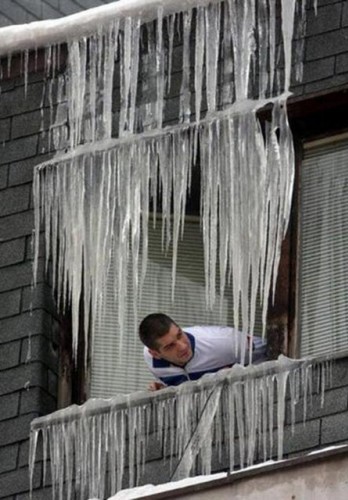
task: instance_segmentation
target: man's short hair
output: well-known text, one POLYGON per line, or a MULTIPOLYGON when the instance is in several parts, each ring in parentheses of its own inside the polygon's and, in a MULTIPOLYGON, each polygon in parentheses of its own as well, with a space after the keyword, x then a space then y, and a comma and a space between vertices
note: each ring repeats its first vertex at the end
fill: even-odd
POLYGON ((143 319, 139 326, 139 335, 140 339, 145 346, 151 349, 158 349, 157 339, 165 335, 169 331, 170 327, 174 324, 176 325, 175 321, 165 314, 161 313, 152 313, 143 319))

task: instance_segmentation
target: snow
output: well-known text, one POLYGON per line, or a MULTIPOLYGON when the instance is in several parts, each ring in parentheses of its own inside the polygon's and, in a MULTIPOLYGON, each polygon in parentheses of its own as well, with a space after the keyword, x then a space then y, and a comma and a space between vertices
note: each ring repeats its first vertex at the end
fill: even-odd
MULTIPOLYGON (((167 491, 173 491, 190 486, 199 484, 203 484, 207 482, 216 481, 231 476, 238 475, 241 471, 234 471, 229 473, 218 473, 202 476, 198 476, 168 483, 157 485, 148 484, 143 486, 122 490, 108 499, 109 500, 130 500, 144 497, 167 491)), ((278 461, 270 460, 244 468, 242 472, 246 473, 253 470, 262 469, 262 471, 266 471, 268 467, 272 467, 276 464, 287 462, 287 459, 278 461)), ((314 456, 319 454, 321 455, 327 452, 336 451, 343 448, 347 448, 347 444, 341 444, 343 445, 330 446, 318 449, 308 453, 302 456, 314 456)), ((89 499, 92 500, 99 500, 97 499, 89 499)))
POLYGON ((119 18, 123 19, 133 16, 139 16, 145 21, 156 19, 158 8, 162 9, 164 14, 168 15, 179 10, 184 10, 192 8, 197 5, 205 5, 219 2, 222 0, 180 0, 180 6, 176 0, 120 0, 112 3, 82 11, 63 18, 33 22, 28 24, 7 26, 0 29, 0 55, 5 55, 67 42, 73 37, 87 37, 96 31, 97 27, 109 25, 110 19, 119 18))
POLYGON ((132 499, 141 498, 146 495, 150 495, 162 492, 175 490, 196 484, 200 484, 214 480, 221 479, 227 477, 228 473, 217 473, 213 474, 204 476, 200 475, 193 478, 188 478, 178 481, 172 481, 172 482, 159 485, 151 485, 151 484, 129 489, 122 490, 115 495, 109 498, 108 500, 128 500, 132 499))

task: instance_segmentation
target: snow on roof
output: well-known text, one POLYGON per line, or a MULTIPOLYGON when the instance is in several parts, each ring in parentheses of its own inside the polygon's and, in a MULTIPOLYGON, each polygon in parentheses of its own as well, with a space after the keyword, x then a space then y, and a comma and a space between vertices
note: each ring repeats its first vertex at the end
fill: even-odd
POLYGON ((131 16, 140 18, 144 21, 156 19, 158 9, 162 9, 163 14, 170 14, 174 12, 178 12, 202 5, 221 2, 223 0, 121 0, 116 2, 86 10, 63 18, 33 22, 28 24, 7 26, 0 29, 0 56, 22 51, 38 48, 65 42, 72 37, 76 38, 86 36, 96 31, 98 27, 117 18, 125 18, 131 16))

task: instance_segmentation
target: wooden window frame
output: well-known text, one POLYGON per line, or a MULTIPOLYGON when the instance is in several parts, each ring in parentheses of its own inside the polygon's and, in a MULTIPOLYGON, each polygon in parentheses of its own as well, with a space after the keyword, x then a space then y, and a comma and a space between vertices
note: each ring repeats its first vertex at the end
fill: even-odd
POLYGON ((301 241, 300 222, 301 171, 304 152, 304 144, 310 141, 326 139, 332 136, 348 132, 347 112, 348 108, 348 85, 333 90, 305 96, 290 98, 288 102, 288 113, 290 125, 294 137, 295 157, 295 180, 291 214, 288 231, 282 246, 282 251, 279 266, 274 305, 270 299, 267 321, 267 336, 270 356, 276 359, 280 353, 296 359, 300 354, 300 333, 298 325, 299 301, 299 287, 300 245, 301 241))

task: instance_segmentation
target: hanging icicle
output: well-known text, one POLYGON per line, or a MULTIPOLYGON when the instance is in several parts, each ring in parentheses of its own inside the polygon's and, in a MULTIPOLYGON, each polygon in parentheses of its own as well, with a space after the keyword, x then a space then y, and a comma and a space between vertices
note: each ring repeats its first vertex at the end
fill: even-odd
MULTIPOLYGON (((245 368, 239 365, 214 377, 206 377, 197 382, 189 382, 177 388, 171 388, 156 394, 141 392, 108 400, 91 400, 80 407, 75 406, 32 421, 30 460, 30 477, 33 478, 36 455, 39 439, 43 448, 44 476, 48 465, 51 469, 53 499, 62 500, 96 498, 103 499, 123 488, 138 485, 144 478, 147 446, 155 434, 159 446, 165 451, 163 460, 171 460, 167 464, 170 474, 169 480, 179 480, 196 473, 211 474, 212 456, 224 447, 227 452, 228 462, 224 465, 231 471, 249 466, 258 461, 283 457, 283 443, 286 403, 293 410, 301 400, 304 409, 303 418, 305 422, 307 404, 314 388, 323 395, 329 379, 330 363, 326 361, 299 360, 295 361, 283 357, 276 362, 245 368), (313 388, 313 378, 318 382, 313 388), (171 459, 165 458, 166 452, 171 459)), ((294 431, 295 414, 291 411, 291 426, 294 431)))
MULTIPOLYGON (((92 337, 95 318, 102 309, 106 277, 112 256, 116 263, 115 295, 118 301, 120 332, 124 331, 125 295, 127 288, 127 265, 133 270, 134 314, 146 270, 147 258, 147 230, 150 199, 156 204, 160 192, 165 246, 173 244, 173 292, 175 283, 177 246, 183 228, 187 192, 190 186, 191 171, 198 154, 201 172, 201 211, 204 245, 207 307, 212 307, 215 302, 216 285, 219 280, 221 296, 232 275, 234 326, 248 333, 253 333, 257 292, 261 296, 264 330, 270 289, 274 290, 281 247, 289 217, 294 168, 292 140, 286 113, 286 99, 289 89, 295 0, 283 0, 281 5, 282 25, 276 26, 276 0, 230 0, 198 3, 198 8, 183 7, 183 11, 164 15, 163 6, 158 7, 156 20, 149 22, 139 16, 121 16, 97 26, 94 34, 68 39, 68 61, 66 75, 57 79, 61 102, 67 101, 67 120, 62 122, 62 106, 58 107, 56 118, 51 127, 51 135, 58 152, 53 160, 36 167, 34 185, 36 241, 35 266, 38 262, 39 232, 41 221, 45 223, 47 260, 51 260, 60 304, 70 303, 73 317, 73 343, 76 356, 79 322, 79 305, 83 300, 85 339, 91 326, 92 337), (162 127, 169 109, 172 67, 181 65, 182 79, 176 126, 162 127), (276 60, 276 29, 280 29, 285 62, 283 77, 279 78, 276 60), (256 114, 266 103, 273 107, 273 113, 264 130, 256 114), (176 55, 175 35, 182 30, 182 57, 176 55)), ((47 62, 48 72, 55 73, 51 56, 47 62)))

